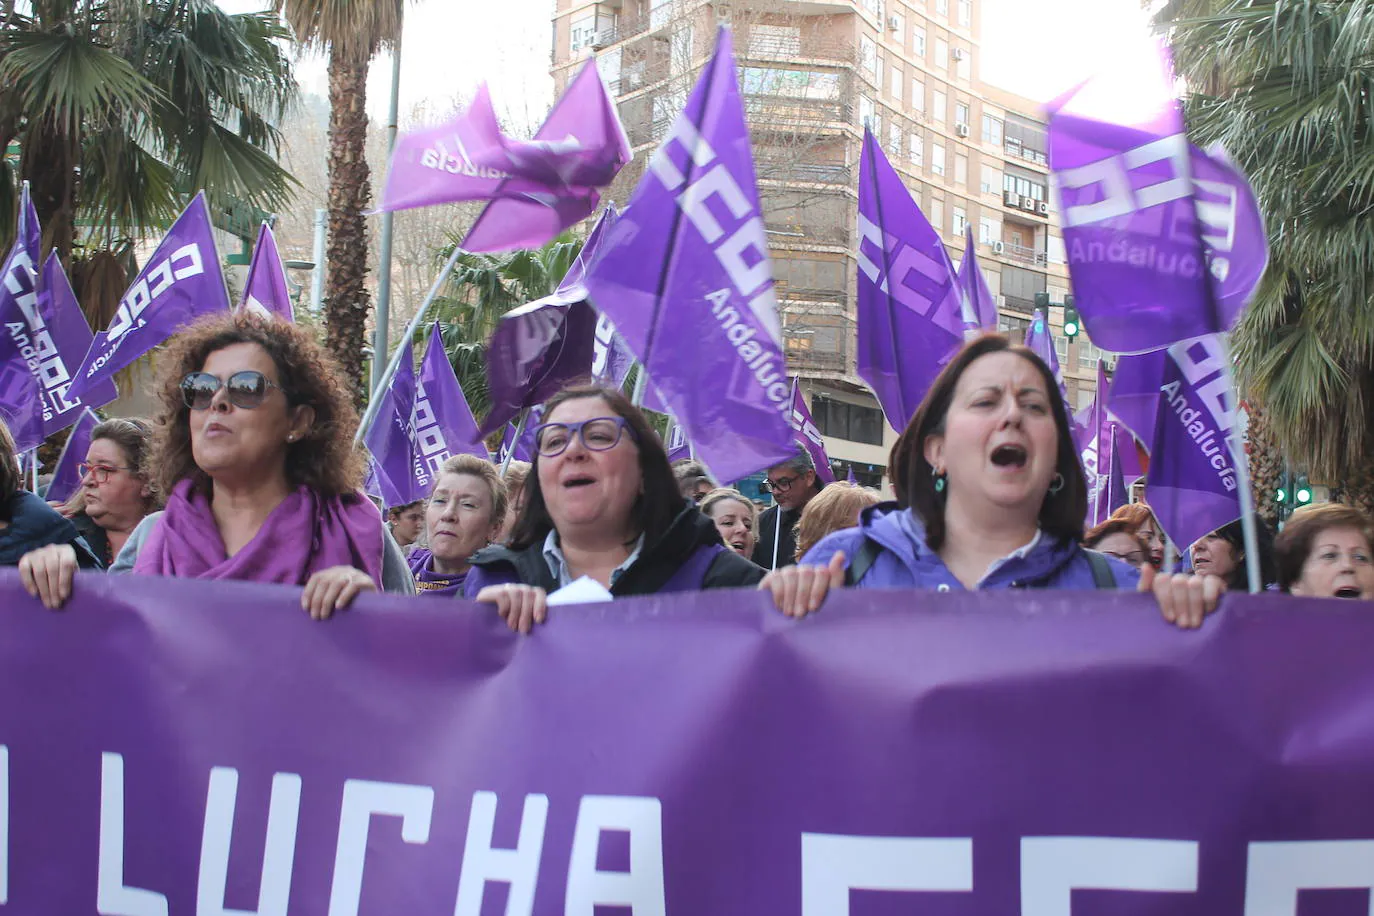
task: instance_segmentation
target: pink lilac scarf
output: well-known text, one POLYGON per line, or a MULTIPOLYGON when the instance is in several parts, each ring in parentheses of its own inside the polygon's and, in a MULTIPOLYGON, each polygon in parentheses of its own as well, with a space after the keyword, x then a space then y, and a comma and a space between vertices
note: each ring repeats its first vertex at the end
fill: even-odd
POLYGON ((368 574, 380 589, 383 551, 382 519, 379 510, 361 493, 325 498, 302 485, 271 512, 254 538, 232 557, 227 557, 223 541, 212 515, 209 497, 184 479, 175 486, 162 515, 142 546, 134 567, 134 573, 208 579, 230 579, 303 586, 313 573, 335 566, 351 566, 368 574))

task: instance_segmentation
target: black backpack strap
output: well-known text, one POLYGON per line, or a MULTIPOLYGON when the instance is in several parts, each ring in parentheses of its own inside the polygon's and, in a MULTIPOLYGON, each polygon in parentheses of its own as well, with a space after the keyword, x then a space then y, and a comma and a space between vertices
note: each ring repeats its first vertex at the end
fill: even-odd
POLYGON ((873 565, 880 553, 880 546, 867 537, 863 537, 859 546, 846 570, 845 579, 845 586, 853 586, 858 584, 873 565))
POLYGON ((1090 565, 1095 589, 1104 590, 1116 590, 1118 586, 1115 575, 1110 563, 1104 555, 1096 551, 1084 548, 1084 553, 1090 565))

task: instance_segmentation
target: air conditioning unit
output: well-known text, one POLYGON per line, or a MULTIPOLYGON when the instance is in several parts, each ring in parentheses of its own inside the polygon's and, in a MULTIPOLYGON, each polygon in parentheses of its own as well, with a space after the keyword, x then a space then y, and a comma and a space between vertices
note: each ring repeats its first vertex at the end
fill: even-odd
POLYGON ((969 125, 965 123, 957 123, 955 127, 955 132, 958 137, 965 138, 969 136, 970 130, 969 125))
POLYGON ((1030 197, 1022 197, 1021 202, 1021 208, 1028 212, 1034 212, 1036 208, 1036 201, 1030 197))
POLYGON ((1021 207, 1021 195, 1016 192, 1008 190, 1004 190, 1004 205, 1010 207, 1021 207))
POLYGON ((996 254, 1003 254, 1005 251, 1005 243, 1000 240, 993 240, 991 244, 992 251, 996 254))
POLYGON ((614 43, 615 39, 613 31, 605 30, 594 34, 589 42, 590 46, 593 51, 599 51, 604 49, 614 43))
POLYGON ((953 60, 960 61, 964 59, 966 52, 961 48, 956 47, 951 50, 951 56, 953 60))
POLYGON ((1037 201, 1037 212, 1041 215, 1048 215, 1048 203, 1045 201, 1037 201))
POLYGON ((887 23, 889 31, 896 33, 900 31, 901 27, 901 22, 899 18, 895 16, 888 17, 887 23))

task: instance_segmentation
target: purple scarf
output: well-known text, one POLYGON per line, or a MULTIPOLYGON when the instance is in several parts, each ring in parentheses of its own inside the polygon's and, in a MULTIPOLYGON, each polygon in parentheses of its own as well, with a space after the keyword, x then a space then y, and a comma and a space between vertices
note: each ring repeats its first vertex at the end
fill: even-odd
POLYGON ((422 596, 447 597, 458 597, 462 595, 467 572, 454 575, 436 573, 432 568, 432 553, 427 549, 416 549, 408 556, 408 563, 415 580, 417 593, 422 596))
POLYGON ((381 588, 383 545, 382 520, 378 509, 361 493, 325 498, 303 485, 285 498, 268 516, 255 536, 234 557, 227 557, 223 541, 212 515, 209 497, 188 479, 178 483, 167 501, 166 510, 147 537, 134 566, 135 573, 207 579, 231 579, 301 586, 316 572, 335 566, 351 566, 364 572, 381 588))

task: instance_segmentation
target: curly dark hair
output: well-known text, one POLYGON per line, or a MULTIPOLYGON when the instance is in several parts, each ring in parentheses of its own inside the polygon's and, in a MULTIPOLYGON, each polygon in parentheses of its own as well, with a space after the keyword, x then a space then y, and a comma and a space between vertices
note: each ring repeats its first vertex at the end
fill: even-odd
POLYGON ((150 483, 164 496, 182 479, 192 478, 198 487, 209 489, 209 477, 195 464, 192 452, 188 409, 179 386, 186 374, 200 370, 211 353, 239 343, 257 344, 272 358, 288 405, 313 407, 316 420, 302 438, 287 447, 286 477, 293 486, 305 485, 325 497, 336 496, 357 491, 364 480, 365 462, 352 441, 359 419, 338 364, 305 329, 279 320, 241 312, 215 315, 197 322, 175 336, 160 357, 156 392, 160 403, 148 466, 150 483))

